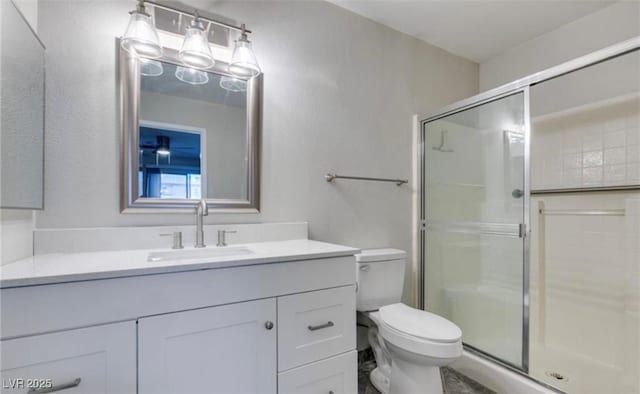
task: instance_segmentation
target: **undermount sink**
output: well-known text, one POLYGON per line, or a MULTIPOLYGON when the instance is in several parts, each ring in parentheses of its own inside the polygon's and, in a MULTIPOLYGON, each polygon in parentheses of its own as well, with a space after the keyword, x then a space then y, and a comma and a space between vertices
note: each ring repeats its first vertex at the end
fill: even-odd
POLYGON ((252 250, 246 247, 211 247, 213 248, 192 249, 161 252, 153 252, 149 253, 147 260, 153 262, 173 260, 195 259, 212 258, 253 254, 252 250))

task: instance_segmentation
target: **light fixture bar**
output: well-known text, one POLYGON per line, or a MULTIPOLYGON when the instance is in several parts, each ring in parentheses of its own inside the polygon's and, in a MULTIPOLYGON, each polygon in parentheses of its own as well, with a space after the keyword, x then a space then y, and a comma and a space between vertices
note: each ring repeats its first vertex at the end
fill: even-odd
MULTIPOLYGON (((206 16, 198 15, 199 19, 222 27, 240 32, 243 32, 247 34, 251 34, 251 31, 242 27, 243 26, 237 26, 205 17, 206 16)), ((185 11, 169 6, 160 3, 156 1, 148 0, 143 0, 144 3, 163 9, 181 14, 189 17, 193 17, 194 11, 189 12, 185 11)))

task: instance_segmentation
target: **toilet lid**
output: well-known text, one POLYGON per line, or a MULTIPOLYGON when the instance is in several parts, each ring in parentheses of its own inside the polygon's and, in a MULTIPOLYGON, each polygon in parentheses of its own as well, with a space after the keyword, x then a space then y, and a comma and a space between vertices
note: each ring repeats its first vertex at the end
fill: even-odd
POLYGON ((442 317, 428 312, 409 307, 401 303, 397 303, 380 308, 379 312, 381 320, 387 325, 397 330, 412 336, 417 337, 431 341, 442 342, 455 342, 461 339, 462 333, 459 327, 453 323, 442 317))

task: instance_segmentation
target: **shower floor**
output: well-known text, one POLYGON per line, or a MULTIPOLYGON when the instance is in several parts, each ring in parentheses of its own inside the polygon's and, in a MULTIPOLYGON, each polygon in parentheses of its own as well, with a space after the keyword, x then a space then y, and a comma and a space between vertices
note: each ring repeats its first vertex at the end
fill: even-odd
MULTIPOLYGON (((441 369, 441 373, 444 384, 444 394, 495 394, 496 393, 462 374, 450 368, 445 367, 441 369)), ((371 383, 369 379, 370 372, 376 367, 376 363, 370 348, 358 353, 358 394, 381 394, 371 383)))

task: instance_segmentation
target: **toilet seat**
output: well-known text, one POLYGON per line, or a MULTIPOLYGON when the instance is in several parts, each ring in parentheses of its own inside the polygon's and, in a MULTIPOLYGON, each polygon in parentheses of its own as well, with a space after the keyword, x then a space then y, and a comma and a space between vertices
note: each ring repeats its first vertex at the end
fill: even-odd
POLYGON ((379 309, 381 320, 391 327, 408 335, 436 342, 446 342, 450 343, 460 341, 462 333, 459 327, 445 318, 429 312, 413 308, 402 303, 390 304, 379 309))
POLYGON ((458 358, 462 353, 461 330, 453 323, 439 316, 398 303, 382 307, 377 314, 378 327, 383 338, 398 347, 412 353, 438 358, 458 358))

